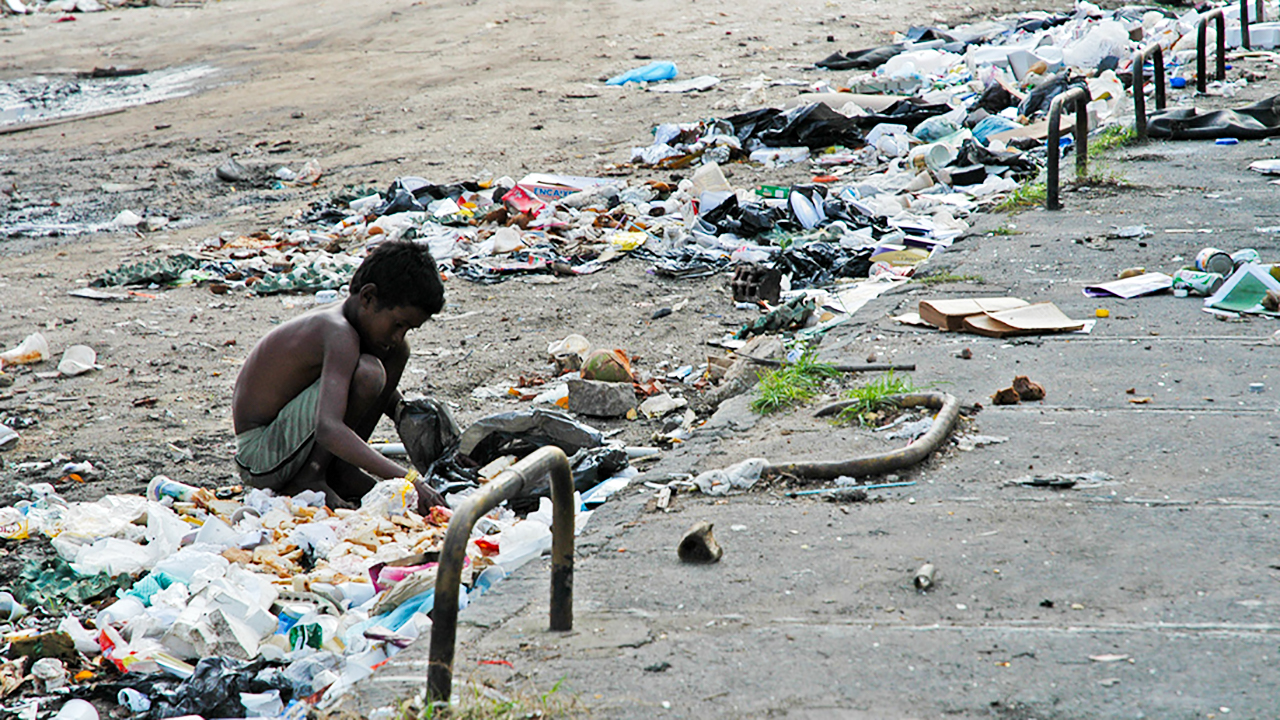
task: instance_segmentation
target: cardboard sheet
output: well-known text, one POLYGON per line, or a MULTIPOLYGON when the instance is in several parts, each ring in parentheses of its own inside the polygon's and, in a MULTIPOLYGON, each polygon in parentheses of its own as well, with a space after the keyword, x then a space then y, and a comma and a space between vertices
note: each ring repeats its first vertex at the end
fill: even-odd
POLYGON ((1006 297, 991 297, 989 298, 964 298, 920 301, 918 308, 919 316, 934 326, 945 331, 959 331, 964 329, 964 317, 990 312, 996 312, 1026 306, 1027 302, 1018 298, 1006 297))
POLYGON ((1280 291, 1280 283, 1269 272, 1267 267, 1252 263, 1248 263, 1237 269, 1220 287, 1217 292, 1204 300, 1204 307, 1241 313, 1276 315, 1280 315, 1266 310, 1261 306, 1261 300, 1265 297, 1267 290, 1280 291))
POLYGON ((1008 310, 969 316, 964 319, 964 330, 985 336, 1001 338, 1010 336, 1075 331, 1083 329, 1086 323, 1078 321, 1069 318, 1051 302, 1044 302, 1008 310))

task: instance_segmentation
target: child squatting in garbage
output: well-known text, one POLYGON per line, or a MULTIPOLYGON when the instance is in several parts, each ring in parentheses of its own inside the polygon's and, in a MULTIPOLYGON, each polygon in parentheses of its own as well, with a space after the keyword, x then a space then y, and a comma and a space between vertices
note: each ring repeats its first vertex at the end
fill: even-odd
MULTIPOLYGON (((443 287, 435 261, 426 246, 404 241, 388 241, 377 246, 354 273, 347 300, 305 313, 273 329, 260 340, 247 357, 234 388, 232 412, 237 447, 235 461, 245 483, 289 496, 308 489, 323 492, 330 507, 346 507, 369 491, 377 480, 407 476, 407 470, 370 447, 366 442, 384 413, 395 421, 403 402, 397 387, 410 354, 406 335, 444 307, 443 287)), ((439 495, 419 482, 420 506, 443 504, 439 495)))

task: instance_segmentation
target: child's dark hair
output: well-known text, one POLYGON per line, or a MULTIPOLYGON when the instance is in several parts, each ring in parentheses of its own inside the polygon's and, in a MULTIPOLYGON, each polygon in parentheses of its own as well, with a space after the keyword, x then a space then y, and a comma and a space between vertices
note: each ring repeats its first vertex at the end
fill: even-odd
POLYGON ((436 263, 426 245, 402 240, 382 242, 367 256, 353 275, 350 286, 350 293, 355 296, 364 285, 372 283, 376 286, 379 306, 386 308, 409 306, 417 307, 431 316, 439 312, 444 306, 444 290, 436 263))

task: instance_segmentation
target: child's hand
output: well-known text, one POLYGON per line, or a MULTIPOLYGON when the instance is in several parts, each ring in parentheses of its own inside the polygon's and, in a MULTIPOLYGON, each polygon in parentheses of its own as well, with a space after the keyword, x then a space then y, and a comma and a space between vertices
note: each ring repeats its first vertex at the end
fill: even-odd
POLYGON ((413 484, 418 495, 418 506, 417 511, 420 516, 428 516, 432 507, 438 506, 447 508, 448 506, 443 496, 420 479, 414 479, 413 484))

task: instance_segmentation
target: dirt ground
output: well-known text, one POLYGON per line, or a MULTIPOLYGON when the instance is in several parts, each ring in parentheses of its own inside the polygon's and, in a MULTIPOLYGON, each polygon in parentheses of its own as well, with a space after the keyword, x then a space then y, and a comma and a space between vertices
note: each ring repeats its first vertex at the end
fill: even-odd
MULTIPOLYGON (((54 13, 0 18, 0 80, 61 76, 108 67, 152 70, 207 65, 215 69, 196 94, 103 116, 2 135, 0 161, 0 345, 12 347, 33 330, 45 334, 56 358, 71 343, 95 348, 103 369, 77 378, 40 379, 52 364, 19 369, 13 386, 0 391, 0 410, 31 423, 5 461, 90 461, 98 471, 86 484, 60 487, 72 499, 138 489, 157 472, 209 486, 233 482, 230 392, 240 361, 271 326, 308 309, 307 296, 212 295, 204 288, 159 289, 128 303, 102 303, 66 295, 104 270, 170 249, 185 249, 220 233, 244 234, 287 226, 308 204, 351 186, 384 188, 399 175, 420 175, 440 183, 473 179, 482 171, 519 178, 529 171, 593 175, 627 159, 658 122, 689 121, 781 101, 814 80, 843 81, 845 74, 808 69, 832 51, 881 44, 913 22, 958 22, 1013 8, 1014 4, 940 5, 922 19, 907 4, 868 2, 856 6, 811 2, 766 9, 721 2, 528 3, 316 2, 230 0, 168 9, 145 7, 76 15, 75 22, 54 23, 54 13), (715 73, 723 83, 705 94, 667 95, 604 86, 603 79, 652 59, 673 59, 684 76, 715 73), (236 187, 215 178, 215 167, 233 157, 248 167, 299 166, 313 158, 325 169, 319 186, 273 190, 236 187), (71 234, 76 228, 108 222, 125 209, 170 221, 159 232, 71 234), (744 86, 764 78, 789 83, 752 90, 744 86)), ((705 340, 735 329, 753 315, 733 308, 724 277, 690 281, 656 278, 641 261, 626 259, 595 275, 537 284, 517 280, 490 287, 450 281, 445 313, 410 338, 416 352, 401 388, 452 402, 461 424, 515 406, 515 401, 472 401, 471 389, 525 376, 548 376, 546 345, 576 331, 598 346, 625 348, 646 374, 705 361, 705 340), (681 311, 655 321, 653 311, 688 299, 681 311)), ((806 178, 803 170, 764 170, 735 165, 730 182, 746 185, 806 178)), ((46 471, 1 471, 12 480, 56 479, 63 462, 46 471)), ((628 441, 646 444, 655 425, 623 423, 628 441)), ((672 179, 660 172, 636 171, 633 179, 672 179)))

